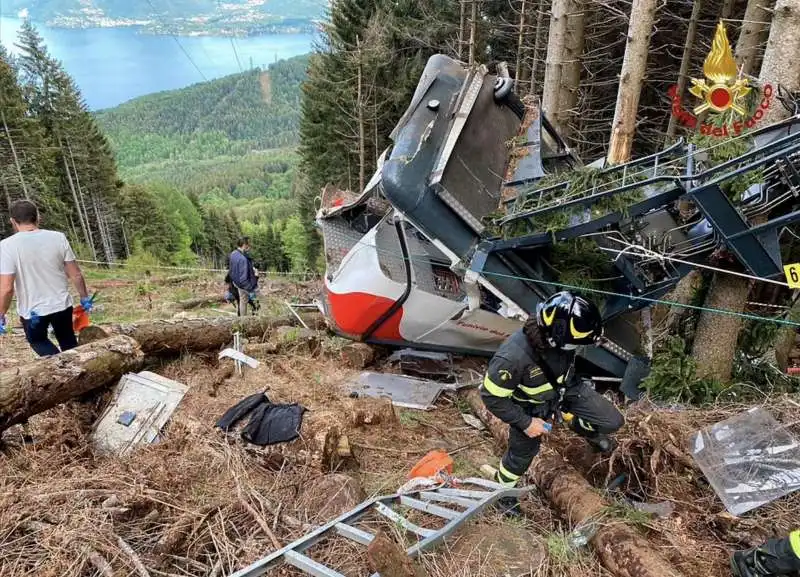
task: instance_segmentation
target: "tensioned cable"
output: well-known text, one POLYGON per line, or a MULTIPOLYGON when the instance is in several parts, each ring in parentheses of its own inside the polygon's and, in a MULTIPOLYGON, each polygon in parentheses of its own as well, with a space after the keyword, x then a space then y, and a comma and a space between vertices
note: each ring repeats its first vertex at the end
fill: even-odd
MULTIPOLYGON (((675 306, 699 311, 738 317, 749 320, 768 322, 794 327, 800 327, 800 323, 788 320, 751 314, 725 309, 721 309, 688 304, 679 302, 621 293, 600 289, 577 286, 553 281, 549 281, 527 277, 487 271, 483 270, 479 274, 486 276, 492 276, 500 278, 506 278, 580 292, 588 292, 603 295, 669 306, 675 306)), ((359 240, 355 242, 353 246, 360 245, 392 256, 399 259, 428 264, 442 264, 427 258, 419 258, 412 256, 406 257, 400 252, 389 249, 385 249, 359 240)))

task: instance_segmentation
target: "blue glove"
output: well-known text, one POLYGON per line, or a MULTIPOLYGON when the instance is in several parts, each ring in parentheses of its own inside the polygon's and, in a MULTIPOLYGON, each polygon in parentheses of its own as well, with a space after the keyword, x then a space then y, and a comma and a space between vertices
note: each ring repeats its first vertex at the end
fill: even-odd
POLYGON ((250 302, 254 302, 256 300, 257 296, 256 292, 254 291, 252 292, 250 292, 248 296, 250 302))
POLYGON ((1 316, 0 314, 0 336, 4 335, 7 333, 6 322, 6 317, 3 313, 1 316))
POLYGON ((91 296, 87 296, 80 299, 80 302, 81 306, 86 313, 90 312, 93 308, 93 300, 91 296))
POLYGON ((29 321, 29 325, 31 328, 35 328, 38 324, 40 320, 39 316, 35 311, 31 311, 31 315, 29 321))
POLYGON ((224 300, 229 303, 233 302, 234 298, 232 292, 230 291, 226 291, 224 295, 224 300))

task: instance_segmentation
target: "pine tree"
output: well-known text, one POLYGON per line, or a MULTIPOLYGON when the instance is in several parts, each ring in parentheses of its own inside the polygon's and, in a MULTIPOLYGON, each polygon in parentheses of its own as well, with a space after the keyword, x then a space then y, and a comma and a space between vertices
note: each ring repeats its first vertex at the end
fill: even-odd
MULTIPOLYGON (((54 205, 51 198, 53 182, 53 156, 43 129, 37 119, 28 114, 28 108, 17 79, 17 72, 4 48, 0 47, 0 197, 2 201, 0 205, 9 206, 11 202, 23 198, 28 198, 42 205, 43 217, 57 225, 63 216, 58 214, 63 208, 54 205)), ((11 233, 4 218, 0 228, 0 235, 11 233)))

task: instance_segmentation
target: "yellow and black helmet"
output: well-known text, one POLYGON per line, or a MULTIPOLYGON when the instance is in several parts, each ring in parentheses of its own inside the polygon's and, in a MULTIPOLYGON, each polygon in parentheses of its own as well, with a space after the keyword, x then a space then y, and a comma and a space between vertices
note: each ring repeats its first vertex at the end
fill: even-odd
POLYGON ((601 338, 603 334, 602 316, 596 305, 589 301, 568 291, 564 291, 555 294, 537 305, 536 315, 537 323, 550 344, 555 347, 565 349, 573 349, 579 346, 596 344, 601 338))

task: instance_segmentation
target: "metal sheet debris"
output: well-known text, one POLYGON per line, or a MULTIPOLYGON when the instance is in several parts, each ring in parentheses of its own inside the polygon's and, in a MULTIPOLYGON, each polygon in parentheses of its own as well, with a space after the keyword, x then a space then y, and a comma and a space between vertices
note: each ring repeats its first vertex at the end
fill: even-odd
POLYGON ((363 396, 379 398, 386 397, 391 399, 393 405, 400 407, 423 410, 429 410, 433 408, 436 401, 444 388, 442 384, 432 381, 400 375, 368 372, 364 372, 359 375, 358 382, 349 384, 348 391, 363 396))
POLYGON ((766 410, 759 407, 750 410, 697 432, 692 438, 690 449, 693 457, 730 514, 738 516, 800 489, 800 442, 766 410))
POLYGON ((407 348, 395 352, 389 357, 389 361, 398 364, 401 371, 405 374, 434 379, 452 380, 455 376, 453 366, 453 361, 452 356, 448 353, 416 350, 411 348, 407 348))
POLYGON ((127 454, 137 446, 154 442, 189 388, 180 383, 150 372, 144 371, 137 374, 127 374, 123 376, 116 388, 115 396, 95 425, 92 435, 93 444, 98 453, 122 455, 127 454))

